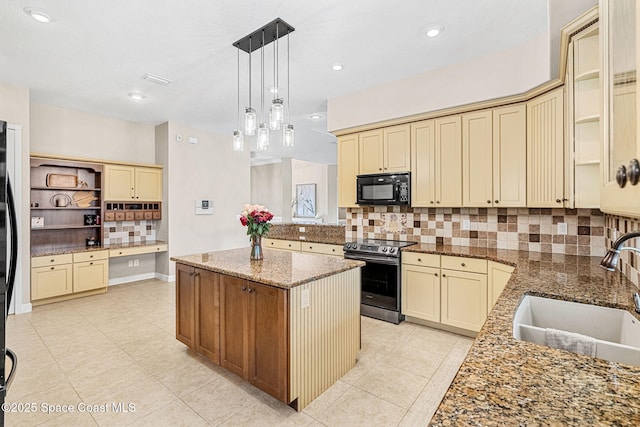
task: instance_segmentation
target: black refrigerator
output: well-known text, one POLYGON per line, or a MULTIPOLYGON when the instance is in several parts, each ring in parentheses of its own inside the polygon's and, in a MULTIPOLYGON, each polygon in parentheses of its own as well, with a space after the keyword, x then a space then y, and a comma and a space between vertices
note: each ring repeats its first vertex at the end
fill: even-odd
MULTIPOLYGON (((0 325, 0 346, 1 350, 0 369, 0 389, 1 403, 5 402, 6 393, 15 373, 17 365, 16 354, 6 347, 6 323, 14 286, 18 245, 15 206, 7 166, 7 123, 0 120, 0 304, 3 319, 0 325), (6 373, 6 362, 8 358, 10 362, 10 371, 6 373)), ((4 426, 4 412, 0 410, 0 426, 4 426)))

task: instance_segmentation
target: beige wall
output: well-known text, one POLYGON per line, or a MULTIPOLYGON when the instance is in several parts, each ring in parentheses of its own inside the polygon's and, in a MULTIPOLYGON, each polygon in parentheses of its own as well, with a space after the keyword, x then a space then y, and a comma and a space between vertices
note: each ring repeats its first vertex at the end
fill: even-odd
POLYGON ((29 89, 0 83, 0 119, 9 123, 22 126, 22 148, 21 152, 22 162, 22 179, 20 191, 23 196, 19 210, 22 221, 22 225, 19 231, 19 237, 22 265, 18 266, 22 273, 23 283, 15 283, 16 287, 21 286, 23 294, 22 304, 30 304, 30 284, 29 280, 30 274, 30 220, 29 197, 24 195, 30 194, 29 181, 30 163, 29 159, 30 147, 30 123, 29 100, 29 89))
MULTIPOLYGON (((285 200, 283 200, 282 183, 283 178, 282 173, 282 162, 251 166, 251 203, 264 205, 277 217, 282 217, 285 207, 285 200)), ((290 209, 290 201, 287 197, 286 204, 290 209)))
POLYGON ((522 93, 549 80, 548 34, 544 33, 529 42, 507 50, 477 58, 470 61, 427 72, 358 92, 334 98, 328 100, 327 129, 333 131, 376 122, 419 114, 456 106, 522 93))
POLYGON ((64 155, 72 157, 82 157, 105 160, 109 160, 144 163, 155 163, 155 147, 154 126, 138 123, 32 102, 30 107, 31 119, 31 151, 37 153, 64 155))
MULTIPOLYGON (((250 175, 249 152, 232 152, 230 136, 196 129, 174 122, 157 126, 156 135, 161 139, 156 142, 156 163, 165 165, 164 214, 162 222, 168 221, 166 229, 162 224, 158 232, 158 238, 166 238, 169 242, 169 256, 189 254, 240 247, 249 246, 246 230, 236 218, 244 204, 250 201, 250 175), (213 215, 195 215, 195 199, 209 199, 213 201, 213 215), (198 145, 187 143, 189 137, 196 137, 199 141, 198 145), (176 142, 175 134, 182 134, 183 142, 176 142)), ((165 259, 157 258, 163 265, 156 266, 159 272, 170 275, 175 274, 175 264, 165 259)))

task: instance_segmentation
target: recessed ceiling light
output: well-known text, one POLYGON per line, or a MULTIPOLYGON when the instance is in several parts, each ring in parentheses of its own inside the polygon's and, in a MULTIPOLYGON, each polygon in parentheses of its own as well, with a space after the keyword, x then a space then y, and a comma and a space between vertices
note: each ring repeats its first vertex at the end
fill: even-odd
POLYGON ((42 12, 35 10, 31 9, 27 7, 23 9, 25 13, 26 13, 30 16, 35 20, 42 23, 48 23, 52 21, 52 18, 48 15, 42 12))
POLYGON ((128 93, 128 96, 132 99, 136 101, 140 101, 146 98, 145 97, 145 96, 141 94, 136 92, 131 92, 133 93, 128 93))
POLYGON ((166 86, 173 82, 172 81, 168 79, 149 73, 145 73, 141 78, 145 80, 159 85, 166 86))
POLYGON ((331 68, 335 71, 339 71, 343 69, 343 64, 339 63, 335 63, 331 65, 331 68))
POLYGON ((309 116, 311 117, 309 118, 314 119, 320 119, 323 117, 319 114, 313 114, 309 116))
POLYGON ((445 28, 441 25, 434 25, 427 27, 425 31, 425 35, 430 38, 432 38, 436 37, 441 34, 444 29, 445 28))

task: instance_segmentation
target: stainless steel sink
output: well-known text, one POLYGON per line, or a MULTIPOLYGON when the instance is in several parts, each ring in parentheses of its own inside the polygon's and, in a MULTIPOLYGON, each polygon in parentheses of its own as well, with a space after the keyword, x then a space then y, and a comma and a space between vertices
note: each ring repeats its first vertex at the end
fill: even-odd
POLYGON ((522 300, 515 314, 513 324, 513 335, 515 339, 531 342, 542 345, 546 345, 546 328, 577 333, 596 339, 596 357, 608 360, 636 366, 640 366, 640 322, 631 314, 624 310, 526 295, 522 300))

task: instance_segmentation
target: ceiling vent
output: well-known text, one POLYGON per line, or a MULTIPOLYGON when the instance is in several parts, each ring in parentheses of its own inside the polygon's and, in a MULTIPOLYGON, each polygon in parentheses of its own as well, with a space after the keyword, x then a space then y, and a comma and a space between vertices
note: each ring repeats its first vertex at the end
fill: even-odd
POLYGON ((172 83, 172 81, 159 76, 148 73, 144 75, 141 78, 149 82, 157 84, 162 86, 166 86, 172 83))

